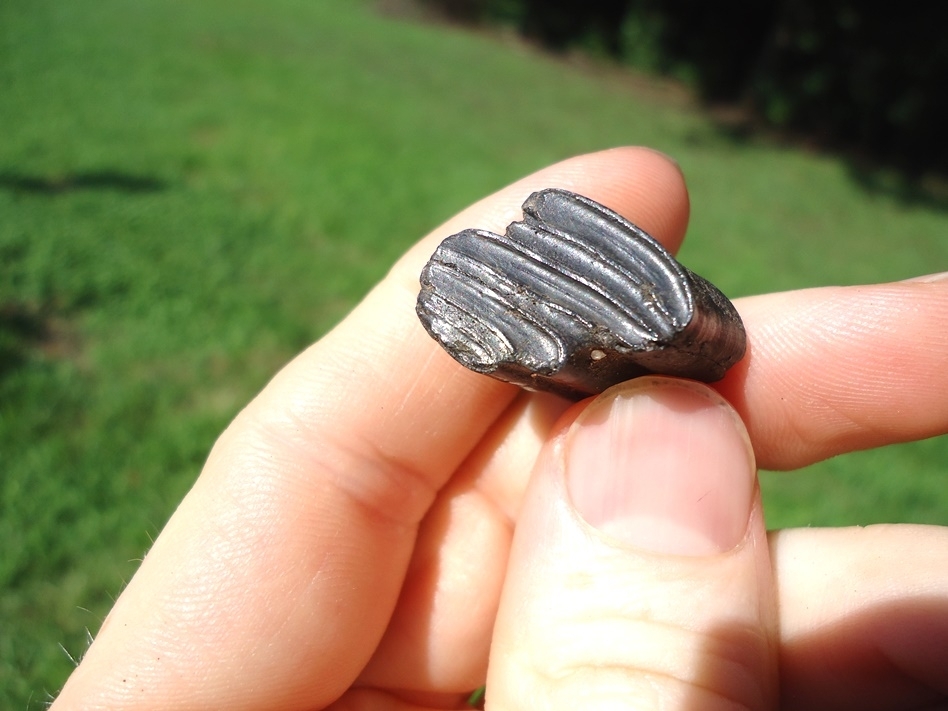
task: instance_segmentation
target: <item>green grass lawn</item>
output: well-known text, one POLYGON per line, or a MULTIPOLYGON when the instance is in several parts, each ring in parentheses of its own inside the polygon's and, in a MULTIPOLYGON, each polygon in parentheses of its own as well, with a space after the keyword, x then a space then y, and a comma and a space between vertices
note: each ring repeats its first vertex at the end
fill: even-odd
MULTIPOLYGON (((511 40, 381 16, 369 2, 107 0, 6 0, 0 4, 0 537, 0 708, 37 709, 57 690, 83 650, 121 587, 197 473, 217 433, 279 366, 341 317, 410 243, 463 206, 532 170, 573 154, 623 144, 649 144, 679 159, 693 192, 693 221, 682 260, 733 296, 816 285, 881 281, 948 269, 948 211, 883 191, 868 191, 843 162, 760 141, 735 142, 673 90, 633 74, 546 57, 511 40)), ((771 525, 827 525, 892 520, 948 523, 947 442, 943 439, 841 457, 796 474, 764 475, 771 525)))

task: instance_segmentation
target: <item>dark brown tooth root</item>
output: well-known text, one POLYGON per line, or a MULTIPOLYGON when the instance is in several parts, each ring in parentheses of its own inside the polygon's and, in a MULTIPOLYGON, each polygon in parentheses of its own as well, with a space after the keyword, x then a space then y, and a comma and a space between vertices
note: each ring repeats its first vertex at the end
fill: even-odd
POLYGON ((459 362, 470 369, 532 389, 547 390, 575 399, 595 394, 619 382, 651 372, 714 382, 745 354, 745 330, 736 309, 716 287, 681 265, 649 234, 596 202, 564 190, 548 189, 532 194, 523 205, 524 219, 509 225, 504 236, 469 228, 444 240, 423 270, 416 312, 427 331, 459 362))

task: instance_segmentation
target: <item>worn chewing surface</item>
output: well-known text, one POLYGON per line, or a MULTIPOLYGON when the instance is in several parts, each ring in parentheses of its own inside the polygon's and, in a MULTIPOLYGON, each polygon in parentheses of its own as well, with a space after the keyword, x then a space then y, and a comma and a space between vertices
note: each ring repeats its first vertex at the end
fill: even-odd
POLYGON ((570 398, 582 398, 640 374, 657 373, 715 382, 744 355, 746 334, 739 316, 730 301, 710 283, 682 266, 653 237, 593 200, 563 190, 549 189, 532 194, 523 205, 524 220, 510 224, 504 235, 469 228, 444 240, 423 270, 416 312, 427 331, 460 363, 473 370, 532 389, 548 390, 570 398))

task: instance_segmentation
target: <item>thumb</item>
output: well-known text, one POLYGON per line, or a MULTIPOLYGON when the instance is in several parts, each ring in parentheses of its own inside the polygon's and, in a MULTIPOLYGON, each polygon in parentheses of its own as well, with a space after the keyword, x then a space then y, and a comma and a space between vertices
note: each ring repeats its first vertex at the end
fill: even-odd
POLYGON ((530 482, 518 522, 492 644, 486 699, 489 711, 524 709, 768 709, 776 706, 776 605, 752 450, 740 418, 714 390, 695 382, 648 376, 615 387, 595 399, 545 447, 530 482))

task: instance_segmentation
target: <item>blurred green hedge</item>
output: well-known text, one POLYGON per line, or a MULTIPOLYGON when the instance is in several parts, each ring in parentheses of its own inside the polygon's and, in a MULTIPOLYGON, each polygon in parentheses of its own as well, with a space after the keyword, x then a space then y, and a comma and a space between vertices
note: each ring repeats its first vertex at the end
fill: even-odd
POLYGON ((948 143, 941 137, 948 120, 948 3, 906 2, 895 5, 862 3, 857 0, 726 0, 714 3, 695 0, 421 0, 457 21, 506 23, 557 51, 578 47, 690 81, 705 101, 739 103, 759 122, 802 133, 818 145, 845 149, 854 155, 902 169, 912 176, 928 172, 948 173, 948 143))

